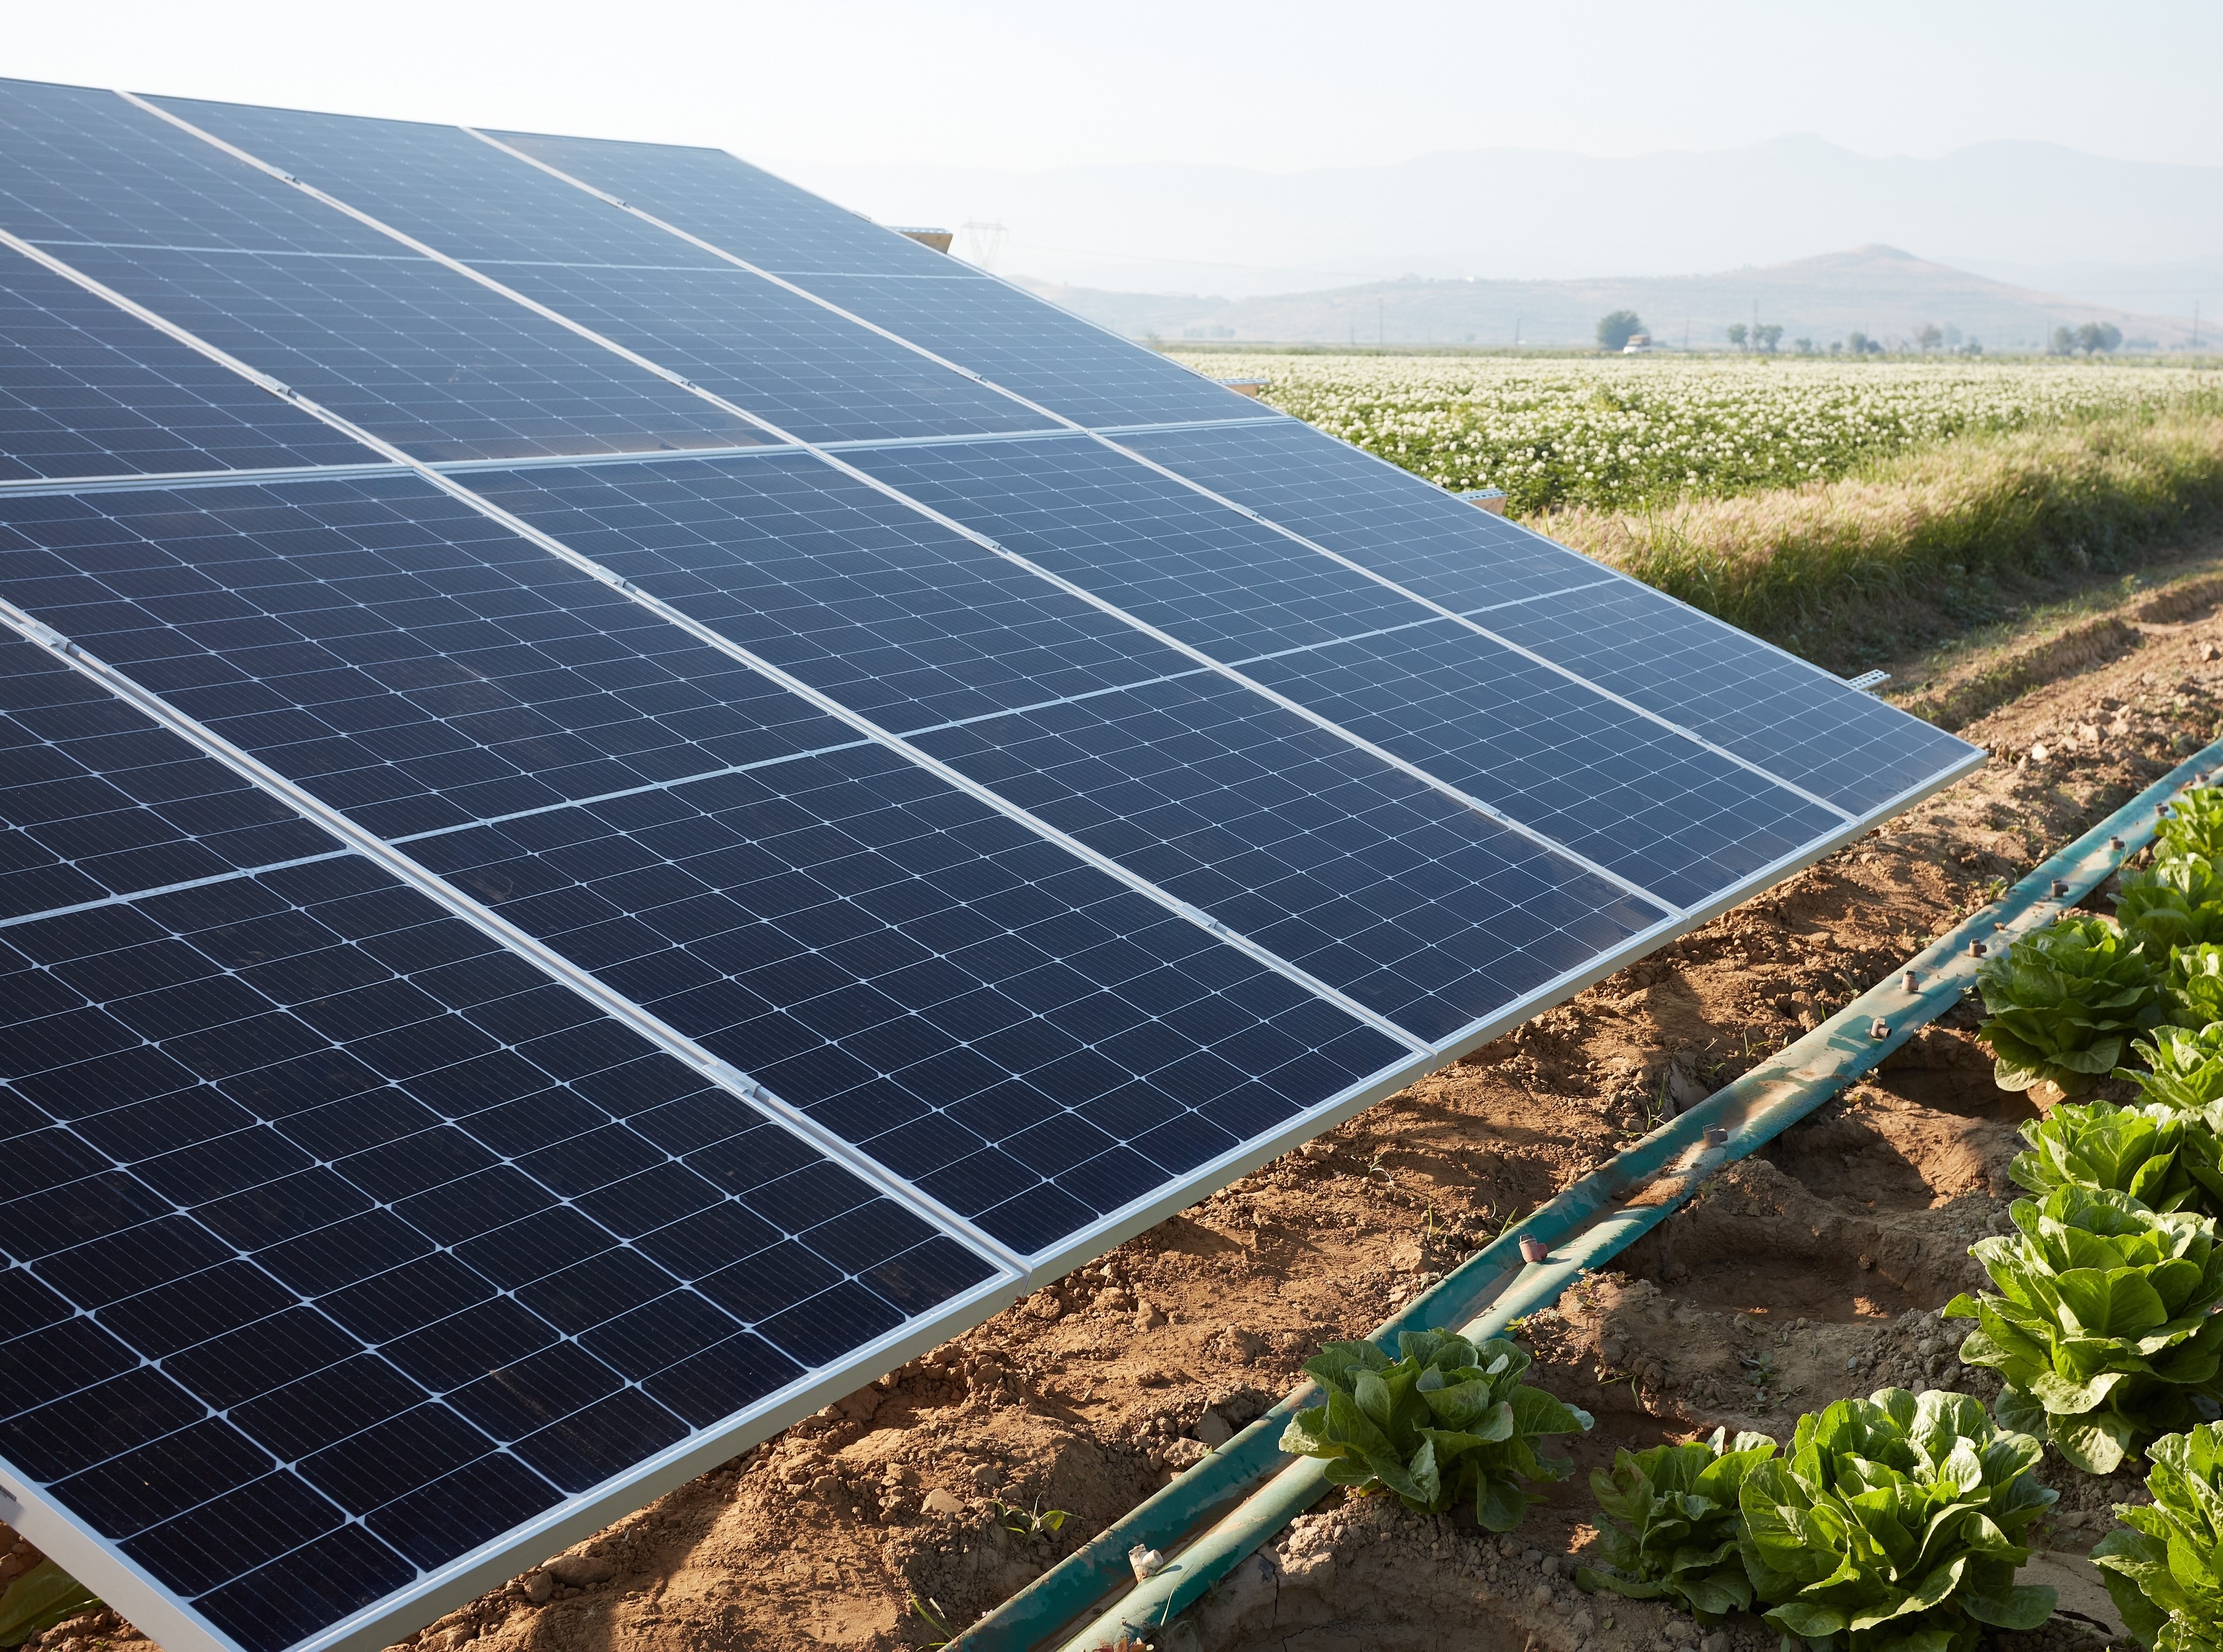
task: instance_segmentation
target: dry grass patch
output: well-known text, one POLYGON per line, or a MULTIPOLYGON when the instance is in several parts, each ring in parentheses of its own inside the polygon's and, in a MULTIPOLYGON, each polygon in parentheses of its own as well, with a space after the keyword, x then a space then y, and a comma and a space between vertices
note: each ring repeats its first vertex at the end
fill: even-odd
POLYGON ((1727 620, 1840 670, 1996 616, 2002 607, 2049 582, 2126 569, 2223 520, 2223 414, 2176 411, 1957 440, 1886 461, 1854 477, 1735 497, 1691 499, 1643 513, 1575 508, 1534 520, 1541 531, 1727 620))

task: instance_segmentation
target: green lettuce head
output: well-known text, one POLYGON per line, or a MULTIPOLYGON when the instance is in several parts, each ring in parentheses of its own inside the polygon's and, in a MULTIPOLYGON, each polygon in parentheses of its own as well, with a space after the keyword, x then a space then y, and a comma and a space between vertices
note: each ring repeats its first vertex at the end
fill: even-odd
POLYGON ((1439 1513, 1470 1500, 1479 1523, 1491 1531, 1508 1531, 1520 1525, 1530 1500, 1525 1485, 1565 1479, 1571 1461, 1539 1457, 1533 1445, 1542 1437, 1590 1430, 1591 1416, 1520 1381, 1531 1362, 1527 1353, 1508 1340, 1493 1339, 1477 1346, 1452 1332, 1401 1333, 1397 1361, 1370 1341, 1332 1342, 1304 1368, 1328 1393, 1326 1404, 1296 1412, 1284 1430, 1282 1450, 1326 1460, 1328 1480, 1365 1494, 1386 1487, 1414 1510, 1439 1513))
POLYGON ((2030 1552, 2022 1541, 2030 1523, 2057 1498, 2030 1475, 2044 1452, 2037 1438, 1996 1429, 1976 1400, 1953 1392, 1886 1389, 1800 1418, 1787 1456, 1753 1466, 1740 1491, 1745 1565, 1766 1621, 1815 1652, 1967 1652, 1986 1625, 2014 1630, 2033 1629, 2053 1612, 2054 1590, 2012 1581, 2030 1552))

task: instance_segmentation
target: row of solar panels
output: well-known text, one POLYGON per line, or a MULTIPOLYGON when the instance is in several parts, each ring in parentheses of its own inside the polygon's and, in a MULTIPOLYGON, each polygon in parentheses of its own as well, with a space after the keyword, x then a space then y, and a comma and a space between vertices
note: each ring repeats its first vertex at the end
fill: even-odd
POLYGON ((369 1645, 874 1373, 1942 785, 1978 754, 1793 659, 995 281, 713 152, 419 126, 9 83, 0 88, 0 612, 22 640, 0 644, 0 957, 10 1010, 0 1073, 0 1479, 33 1533, 173 1649, 369 1645))

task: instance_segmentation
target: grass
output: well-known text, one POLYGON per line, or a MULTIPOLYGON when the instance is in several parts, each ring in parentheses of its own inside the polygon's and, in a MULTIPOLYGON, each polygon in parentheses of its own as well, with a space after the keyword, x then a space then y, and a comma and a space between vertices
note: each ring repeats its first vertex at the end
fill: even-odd
POLYGON ((1933 448, 1960 437, 2058 428, 2096 419, 2223 413, 2223 381, 2193 368, 1955 359, 1885 363, 1805 360, 1605 358, 1553 361, 1349 356, 1227 357, 1214 365, 1264 374, 1264 400, 1449 489, 1500 487, 1519 515, 1588 507, 1613 511, 1656 510, 1687 498, 1728 496, 1845 479, 1888 458, 1933 448))
POLYGON ((1997 619, 2052 592, 2061 583, 2127 571, 2197 534, 2223 526, 2223 413, 2180 407, 2012 432, 1975 433, 1875 462, 1841 479, 1723 497, 1690 497, 1640 511, 1578 506, 1529 518, 1530 525, 1684 600, 1833 669, 1848 670, 1997 619))

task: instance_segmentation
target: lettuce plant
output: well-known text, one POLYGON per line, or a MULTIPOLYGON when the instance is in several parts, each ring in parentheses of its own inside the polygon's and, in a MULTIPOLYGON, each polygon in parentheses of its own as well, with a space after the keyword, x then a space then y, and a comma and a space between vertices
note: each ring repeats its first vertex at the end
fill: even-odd
POLYGON ((1327 1392, 1326 1404, 1299 1411, 1287 1426, 1280 1445, 1284 1452, 1326 1459, 1328 1480, 1366 1493, 1385 1486, 1416 1511, 1440 1513, 1470 1497, 1479 1524, 1492 1531, 1510 1531, 1521 1523, 1530 1499, 1522 1483, 1562 1480, 1571 1469, 1571 1460, 1539 1458, 1533 1442, 1541 1436, 1588 1431, 1590 1416, 1520 1381, 1530 1357, 1510 1340, 1492 1338, 1478 1347, 1452 1332, 1401 1333, 1397 1361, 1368 1340, 1331 1343, 1304 1368, 1327 1392))
POLYGON ((2069 1095, 2087 1090, 2121 1062, 2128 1037, 2163 1019, 2153 968, 2143 949, 2111 920, 2097 916, 2070 917, 2018 938, 2007 950, 1987 960, 1979 971, 1978 986, 1991 1016, 1979 1031, 1995 1056, 1995 1079, 2000 1088, 2015 1092, 2049 1080, 2069 1095))
POLYGON ((1617 1451, 1611 1472, 1593 1469, 1590 1484, 1608 1523, 1599 1539, 1599 1551, 1614 1570, 1584 1567, 1575 1573, 1578 1586, 1591 1592, 1602 1588, 1631 1598, 1668 1598, 1689 1609, 1703 1624, 1751 1605, 1751 1586, 1740 1552, 1738 1493, 1748 1471, 1776 1453, 1776 1441, 1765 1434, 1741 1432, 1731 1441, 1718 1428, 1708 1441, 1655 1447, 1641 1452, 1617 1451))
POLYGON ((2157 1214, 2122 1192, 2064 1185, 2048 1193, 2042 1203, 2019 1200, 2010 1208, 2019 1236, 1987 1238, 1970 1248, 2000 1293, 1956 1296, 1943 1314, 1980 1321, 1959 1350, 1961 1360, 1997 1369, 2006 1385, 1995 1407, 2001 1426, 2039 1435, 2087 1473, 2107 1474, 2152 1436, 2199 1422, 2202 1403, 2213 1409, 2223 1358, 2223 1319, 2211 1313, 2223 1299, 2223 1255, 2210 1220, 2188 1212, 2157 1214))
POLYGON ((2170 804, 2170 812, 2159 822, 2155 847, 2156 860, 2195 857, 2214 861, 2223 856, 2223 791, 2212 787, 2195 787, 2180 793, 2170 804))
POLYGON ((2041 1196, 2064 1184, 2124 1192, 2155 1211, 2206 1208, 2206 1189, 2194 1179, 2189 1165, 2197 1147, 2187 1151, 2187 1129, 2201 1130, 2206 1126, 2165 1106, 2118 1107, 2105 1102, 2058 1105, 2042 1119, 2024 1122, 2019 1132, 2029 1150, 2014 1159, 2009 1174, 2023 1187, 2041 1196))
POLYGON ((2223 1020, 2223 947, 2207 943, 2175 948, 2169 955, 2163 982, 2163 999, 2171 1024, 2190 1030, 2201 1030, 2223 1020))
POLYGON ((2030 1552, 2021 1541, 2028 1524, 2058 1497, 2029 1474, 2044 1453, 2040 1440, 1994 1428, 1976 1400, 1954 1392, 1887 1389, 1800 1417, 1788 1455, 1753 1465, 1740 1489, 1743 1560, 1767 1622, 1818 1652, 1968 1652, 1985 1624, 2024 1630, 2043 1623, 2055 1609, 2054 1590, 2012 1581, 2030 1552))
POLYGON ((2174 948, 2223 942, 2223 876, 2209 861, 2197 856, 2183 855, 2159 860, 2146 871, 2126 871, 2120 875, 2120 892, 2116 897, 2116 916, 2124 929, 2144 943, 2156 958, 2164 957, 2174 948))
POLYGON ((2223 1423, 2207 1423, 2154 1441, 2146 1485, 2154 1499, 2151 1505, 2117 1505, 2113 1512, 2121 1524, 2094 1547, 2092 1554, 2126 1627, 2141 1644, 2155 1652, 2217 1652, 2223 1645, 2223 1423))
POLYGON ((2181 1025, 2162 1025, 2132 1044, 2133 1051, 2145 1064, 2144 1069, 2119 1069, 2115 1075, 2138 1083, 2144 1100, 2187 1113, 2203 1113, 2223 1100, 2223 1021, 2195 1028, 2181 1025))

